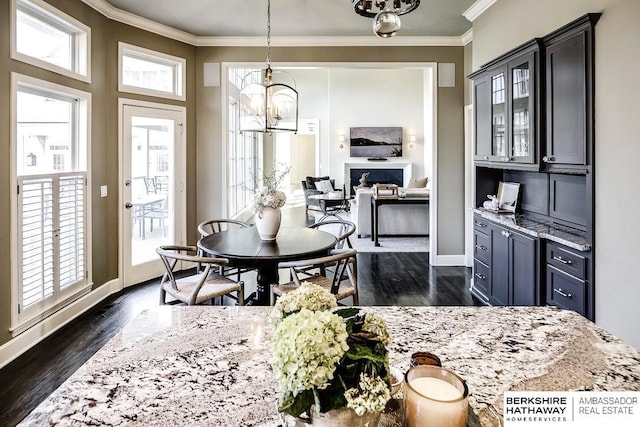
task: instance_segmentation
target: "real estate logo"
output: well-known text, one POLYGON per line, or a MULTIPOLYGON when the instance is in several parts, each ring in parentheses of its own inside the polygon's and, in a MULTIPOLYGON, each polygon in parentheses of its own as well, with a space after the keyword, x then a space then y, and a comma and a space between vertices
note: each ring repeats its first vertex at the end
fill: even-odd
POLYGON ((589 392, 585 391, 551 392, 535 392, 516 391, 504 393, 504 427, 533 426, 548 426, 553 425, 589 427, 593 426, 614 425, 618 427, 635 427, 640 425, 640 392, 589 392))

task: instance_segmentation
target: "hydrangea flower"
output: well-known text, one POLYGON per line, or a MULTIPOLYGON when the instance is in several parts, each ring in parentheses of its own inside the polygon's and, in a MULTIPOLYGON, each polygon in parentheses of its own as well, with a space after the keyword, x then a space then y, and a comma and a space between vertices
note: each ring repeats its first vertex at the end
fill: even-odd
POLYGON ((304 308, 313 311, 326 311, 337 307, 335 296, 320 286, 311 283, 307 281, 303 281, 300 287, 293 292, 288 292, 277 300, 275 305, 270 314, 270 318, 275 325, 284 317, 292 313, 299 311, 304 308))
POLYGON ((390 391, 386 382, 379 377, 371 377, 361 372, 360 377, 360 381, 357 387, 348 389, 345 393, 345 397, 347 401, 347 407, 351 408, 360 416, 369 411, 382 411, 385 407, 387 402, 390 398, 390 391))
POLYGON ((272 340, 273 370, 280 387, 291 392, 295 396, 302 391, 314 388, 322 389, 327 387, 334 374, 337 364, 348 349, 346 325, 340 317, 328 311, 313 311, 303 308, 298 312, 291 315, 282 320, 277 326, 272 340))
POLYGON ((386 345, 390 344, 392 341, 392 339, 388 332, 387 325, 385 319, 379 315, 372 313, 367 313, 362 329, 364 331, 372 333, 378 336, 380 342, 386 345))

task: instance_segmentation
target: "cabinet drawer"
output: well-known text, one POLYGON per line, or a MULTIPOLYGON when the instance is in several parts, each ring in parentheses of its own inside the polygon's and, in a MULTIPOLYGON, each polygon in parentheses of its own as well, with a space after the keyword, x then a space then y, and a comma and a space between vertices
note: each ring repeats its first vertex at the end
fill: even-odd
POLYGON ((474 288, 477 288, 486 298, 488 294, 490 279, 490 270, 488 266, 476 259, 474 262, 474 288))
POLYGON ((565 273, 550 265, 547 265, 547 295, 546 299, 548 304, 555 305, 566 309, 573 310, 584 316, 586 311, 585 298, 585 282, 565 273))
POLYGON ((481 217, 482 216, 476 215, 474 217, 474 229, 483 233, 488 234, 489 230, 490 221, 481 217))
POLYGON ((474 258, 479 260, 486 264, 490 264, 491 254, 491 240, 489 236, 481 232, 475 231, 474 234, 474 258))
POLYGON ((550 242, 547 246, 546 255, 546 260, 547 264, 551 265, 564 272, 574 276, 585 281, 586 277, 587 259, 582 255, 550 242))

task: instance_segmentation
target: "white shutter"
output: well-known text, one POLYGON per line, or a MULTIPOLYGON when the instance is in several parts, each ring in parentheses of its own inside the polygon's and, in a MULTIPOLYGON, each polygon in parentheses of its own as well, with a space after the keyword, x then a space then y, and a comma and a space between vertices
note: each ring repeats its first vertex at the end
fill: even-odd
POLYGON ((83 175, 76 174, 72 176, 61 177, 59 184, 59 275, 60 290, 84 281, 85 277, 85 218, 84 214, 85 208, 85 179, 83 175))
POLYGON ((19 192, 18 199, 18 250, 19 254, 18 279, 20 294, 20 317, 30 317, 63 303, 82 285, 86 284, 86 173, 68 173, 18 177, 19 192))
POLYGON ((19 205, 18 228, 19 232, 18 247, 21 264, 18 269, 19 277, 19 283, 22 283, 20 303, 23 310, 53 295, 54 283, 53 252, 53 177, 42 177, 33 179, 19 179, 19 205))

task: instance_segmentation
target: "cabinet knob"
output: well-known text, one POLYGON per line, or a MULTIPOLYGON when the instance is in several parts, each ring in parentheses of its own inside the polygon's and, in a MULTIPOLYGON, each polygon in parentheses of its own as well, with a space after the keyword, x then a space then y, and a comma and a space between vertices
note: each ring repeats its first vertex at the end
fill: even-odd
POLYGON ((565 292, 560 288, 555 289, 554 287, 554 292, 566 298, 572 298, 572 294, 568 292, 565 292))
POLYGON ((545 162, 552 162, 554 161, 554 157, 552 156, 544 156, 542 160, 545 162))
POLYGON ((475 245, 475 248, 484 251, 487 249, 486 246, 482 245, 475 245))
POLYGON ((489 160, 489 156, 484 156, 485 161, 486 160, 489 160))
POLYGON ((501 231, 501 234, 505 237, 510 237, 511 233, 507 231, 501 231))
POLYGON ((487 277, 483 275, 478 273, 475 273, 474 275, 481 280, 485 280, 486 278, 487 277))
POLYGON ((486 224, 485 223, 475 222, 475 226, 476 225, 482 228, 486 227, 486 224))

